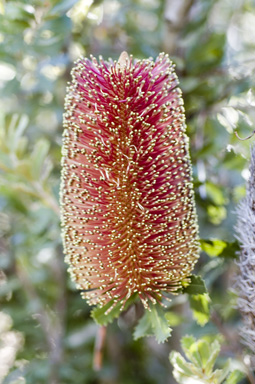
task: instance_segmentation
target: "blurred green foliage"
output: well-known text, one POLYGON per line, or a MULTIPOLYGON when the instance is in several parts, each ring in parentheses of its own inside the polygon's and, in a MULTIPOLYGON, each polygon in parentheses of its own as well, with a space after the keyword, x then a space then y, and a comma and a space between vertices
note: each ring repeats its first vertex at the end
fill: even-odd
MULTIPOLYGON (((179 348, 181 335, 191 333, 198 337, 202 334, 216 335, 220 331, 218 324, 225 321, 234 341, 237 337, 238 315, 233 308, 234 297, 228 290, 232 283, 236 248, 233 234, 235 205, 245 193, 245 182, 250 141, 239 141, 234 134, 235 129, 242 138, 252 133, 255 123, 255 61, 254 52, 255 6, 253 0, 198 0, 177 2, 172 0, 63 0, 29 1, 0 1, 0 87, 1 91, 0 112, 0 295, 2 316, 0 320, 0 352, 7 333, 11 332, 14 340, 11 357, 0 362, 0 379, 3 384, 72 384, 159 384, 174 383, 168 358, 170 350, 179 348), (203 253, 196 269, 205 279, 211 298, 210 308, 214 315, 208 323, 209 303, 204 294, 193 295, 194 315, 199 324, 193 320, 186 295, 180 295, 172 300, 165 315, 166 327, 173 326, 173 336, 167 343, 158 345, 151 337, 133 341, 132 330, 142 316, 142 309, 136 305, 107 328, 102 371, 93 370, 93 349, 98 327, 90 316, 90 309, 75 289, 66 271, 60 236, 58 200, 63 107, 66 86, 74 60, 82 54, 117 58, 123 49, 139 58, 155 56, 164 49, 175 63, 184 97, 194 170, 194 178, 203 253)), ((231 345, 225 333, 224 358, 235 355, 235 344, 231 345)))
POLYGON ((221 369, 213 369, 220 351, 220 344, 217 339, 212 341, 201 338, 201 339, 197 341, 191 336, 184 336, 181 342, 183 351, 190 361, 186 361, 184 357, 178 352, 173 351, 170 356, 170 360, 174 367, 174 376, 179 384, 186 384, 188 379, 191 383, 204 384, 220 384, 224 382, 226 384, 236 384, 243 378, 244 374, 230 365, 228 360, 221 369))

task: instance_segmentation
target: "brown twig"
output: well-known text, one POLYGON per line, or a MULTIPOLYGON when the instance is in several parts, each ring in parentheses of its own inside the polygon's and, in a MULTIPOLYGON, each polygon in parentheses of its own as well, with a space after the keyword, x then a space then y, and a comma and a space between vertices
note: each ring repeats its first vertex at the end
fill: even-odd
POLYGON ((93 369, 96 371, 100 371, 102 367, 103 349, 105 341, 106 333, 106 326, 100 326, 98 329, 95 342, 94 354, 93 363, 93 369))
POLYGON ((242 141, 245 141, 249 139, 254 136, 255 132, 255 129, 250 135, 244 138, 242 138, 238 135, 237 131, 234 132, 237 138, 242 141))
POLYGON ((246 370, 247 377, 249 380, 251 384, 255 384, 255 379, 254 375, 250 369, 245 365, 247 368, 247 372, 246 370))

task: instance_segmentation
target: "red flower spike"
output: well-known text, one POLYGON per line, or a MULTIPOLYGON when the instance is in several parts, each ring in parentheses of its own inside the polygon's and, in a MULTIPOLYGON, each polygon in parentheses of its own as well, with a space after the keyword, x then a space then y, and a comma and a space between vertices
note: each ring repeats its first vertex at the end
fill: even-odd
POLYGON ((154 62, 150 60, 134 60, 123 51, 118 62, 80 58, 72 72, 72 81, 67 92, 64 121, 61 204, 62 208, 62 226, 66 260, 70 265, 71 274, 79 289, 83 290, 82 296, 92 305, 97 304, 101 306, 113 300, 113 305, 124 302, 136 292, 147 309, 149 302, 160 302, 164 293, 174 293, 181 287, 181 283, 189 276, 198 257, 198 231, 188 149, 183 102, 173 64, 163 52, 154 62))

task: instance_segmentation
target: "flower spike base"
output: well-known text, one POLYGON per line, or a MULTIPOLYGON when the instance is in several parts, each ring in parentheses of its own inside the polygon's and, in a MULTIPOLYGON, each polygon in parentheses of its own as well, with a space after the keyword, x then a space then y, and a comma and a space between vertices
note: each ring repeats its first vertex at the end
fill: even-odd
POLYGON ((68 88, 65 105, 63 145, 61 198, 62 220, 62 231, 66 257, 73 279, 89 304, 107 308, 108 314, 116 307, 118 314, 134 296, 139 297, 145 308, 160 302, 165 295, 177 292, 190 275, 198 256, 197 221, 195 212, 190 160, 188 150, 183 102, 173 65, 166 54, 160 54, 156 60, 135 60, 123 51, 118 62, 82 58, 78 60, 72 72, 72 81, 68 88))

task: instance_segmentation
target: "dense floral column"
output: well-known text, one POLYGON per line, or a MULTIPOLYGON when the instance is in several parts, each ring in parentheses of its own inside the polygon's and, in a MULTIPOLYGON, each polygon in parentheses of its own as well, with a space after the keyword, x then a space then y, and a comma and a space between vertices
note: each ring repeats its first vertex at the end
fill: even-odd
POLYGON ((241 329, 241 337, 243 342, 249 349, 252 355, 251 358, 251 364, 254 370, 255 368, 255 146, 253 146, 251 153, 250 176, 247 188, 246 197, 241 202, 238 207, 237 212, 238 221, 237 222, 236 230, 241 249, 238 264, 239 269, 236 284, 236 292, 238 296, 237 305, 241 313, 243 323, 241 329))
POLYGON ((185 279, 190 275, 198 256, 197 223, 195 210, 190 161, 188 150, 183 102, 173 65, 166 54, 160 54, 156 60, 134 60, 123 51, 118 62, 82 58, 78 60, 72 72, 72 81, 68 89, 65 107, 62 170, 62 227, 66 258, 77 286, 91 305, 124 302, 136 292, 146 308, 150 302, 161 301, 163 293, 177 291, 185 279))

